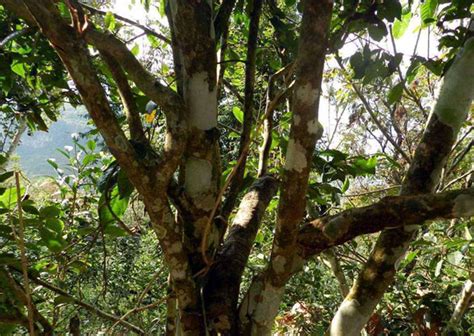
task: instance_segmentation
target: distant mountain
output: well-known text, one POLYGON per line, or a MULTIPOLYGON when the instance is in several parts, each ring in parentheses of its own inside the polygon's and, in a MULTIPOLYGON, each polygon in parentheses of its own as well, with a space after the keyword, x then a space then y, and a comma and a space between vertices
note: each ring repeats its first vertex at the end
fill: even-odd
POLYGON ((69 106, 62 112, 58 121, 52 123, 48 131, 49 132, 37 131, 30 136, 25 133, 22 139, 21 145, 18 148, 16 153, 19 157, 19 162, 21 167, 29 177, 33 177, 47 175, 56 175, 51 166, 47 163, 47 159, 54 158, 61 165, 67 161, 62 154, 57 151, 57 149, 64 149, 64 146, 72 146, 72 141, 71 134, 76 133, 84 133, 90 129, 87 123, 86 111, 82 108, 75 109, 69 106))

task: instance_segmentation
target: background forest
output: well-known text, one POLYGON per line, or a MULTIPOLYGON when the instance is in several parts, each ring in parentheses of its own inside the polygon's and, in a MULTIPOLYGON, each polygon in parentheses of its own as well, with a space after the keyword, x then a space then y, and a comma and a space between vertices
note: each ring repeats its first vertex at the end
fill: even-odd
MULTIPOLYGON (((251 249, 237 284, 238 302, 244 302, 257 277, 275 265, 274 246, 284 189, 277 190, 277 183, 284 183, 289 160, 298 169, 298 155, 288 158, 299 116, 294 113, 298 98, 303 36, 302 19, 310 11, 311 1, 282 0, 176 1, 177 6, 208 6, 212 14, 216 45, 197 47, 195 54, 210 52, 216 56, 217 126, 189 135, 187 141, 208 145, 192 147, 210 157, 216 143, 218 162, 212 164, 218 189, 211 191, 219 210, 205 216, 215 225, 197 244, 210 240, 202 258, 199 248, 188 256, 199 308, 206 332, 193 331, 179 318, 184 316, 165 245, 160 244, 163 234, 150 213, 149 197, 122 163, 123 158, 101 133, 108 123, 116 123, 131 139, 127 142, 141 162, 159 162, 167 154, 171 120, 167 110, 175 101, 154 99, 132 74, 135 59, 165 88, 187 98, 185 68, 190 61, 178 62, 176 41, 184 35, 180 22, 169 25, 173 5, 164 0, 100 1, 38 1, 39 6, 53 6, 60 21, 74 26, 90 45, 85 47, 113 116, 99 124, 68 65, 47 25, 36 17, 40 29, 29 21, 35 1, 0 1, 0 335, 66 335, 181 334, 174 330, 181 328, 188 334, 227 334, 227 329, 205 315, 212 311, 205 300, 215 267, 211 259, 223 252, 218 249, 232 233, 232 229, 222 231, 219 221, 237 224, 243 218, 237 205, 249 201, 254 190, 264 194, 251 249), (55 159, 38 155, 34 147, 58 121, 81 131, 67 136, 55 159), (94 42, 99 33, 118 40, 131 54, 121 60, 108 45, 94 42), (38 176, 47 163, 51 176, 38 176)), ((472 14, 474 7, 471 0, 379 1, 339 0, 333 4, 323 56, 324 70, 320 89, 319 120, 324 129, 310 157, 302 225, 358 208, 397 200, 425 131, 442 82, 464 47, 474 51, 472 14)), ((450 210, 425 215, 425 205, 435 201, 410 199, 400 209, 401 224, 423 224, 401 259, 397 260, 393 282, 369 316, 362 333, 369 335, 474 335, 473 285, 474 277, 473 209, 473 108, 473 62, 459 84, 471 91, 466 120, 460 122, 445 158, 436 161, 434 192, 441 193, 437 201, 468 194, 463 215, 457 216, 450 210)), ((366 229, 315 252, 296 270, 289 271, 274 319, 268 312, 272 335, 345 335, 330 330, 331 321, 366 265, 382 229, 391 225, 372 228, 369 220, 366 229)), ((188 191, 187 173, 171 171, 168 183, 161 186, 177 223, 188 221, 179 195, 188 191)), ((233 325, 231 334, 265 334, 233 325)), ((187 163, 188 151, 178 157, 187 163)), ((430 190, 411 193, 428 194, 430 190)))

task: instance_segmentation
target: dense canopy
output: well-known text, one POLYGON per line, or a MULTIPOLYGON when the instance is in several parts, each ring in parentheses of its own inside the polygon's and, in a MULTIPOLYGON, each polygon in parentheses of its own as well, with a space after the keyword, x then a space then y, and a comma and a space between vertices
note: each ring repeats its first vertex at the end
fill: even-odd
POLYGON ((65 334, 218 335, 355 335, 366 334, 461 335, 473 333, 473 264, 472 219, 474 215, 473 162, 474 30, 472 1, 324 0, 144 0, 138 1, 0 0, 0 188, 0 334, 61 335, 65 334), (24 136, 47 131, 65 109, 86 108, 91 128, 72 137, 69 145, 59 150, 66 161, 47 160, 55 172, 55 177, 27 179, 14 155, 24 136))

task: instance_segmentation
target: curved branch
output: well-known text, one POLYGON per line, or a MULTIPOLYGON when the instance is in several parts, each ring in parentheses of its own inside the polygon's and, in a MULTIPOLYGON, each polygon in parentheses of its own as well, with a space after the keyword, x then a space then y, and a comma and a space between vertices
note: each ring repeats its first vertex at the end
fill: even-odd
POLYGON ((237 304, 241 278, 257 233, 266 209, 269 203, 277 191, 278 183, 273 177, 265 176, 254 182, 248 193, 243 197, 233 223, 225 242, 218 252, 216 260, 208 274, 208 281, 204 290, 206 309, 208 320, 212 322, 211 328, 224 334, 234 327, 236 322, 237 304))
POLYGON ((148 142, 144 132, 143 127, 135 101, 132 91, 128 83, 128 80, 123 71, 120 65, 106 50, 100 52, 103 60, 107 65, 117 86, 118 91, 122 101, 129 127, 130 135, 131 139, 144 144, 148 142))
POLYGON ((319 253, 333 246, 342 244, 351 240, 358 236, 378 232, 384 229, 406 226, 407 230, 411 228, 410 225, 418 225, 428 220, 456 218, 474 216, 474 188, 470 188, 435 194, 427 194, 404 196, 389 196, 372 205, 360 208, 349 209, 333 216, 326 216, 306 224, 299 230, 298 241, 302 256, 306 258, 319 253))
MULTIPOLYGON (((171 45, 171 41, 165 36, 157 32, 150 28, 139 23, 122 16, 114 13, 112 13, 114 17, 121 21, 125 22, 141 29, 146 33, 152 35, 165 42, 171 45)), ((91 6, 84 3, 79 4, 93 14, 98 14, 104 16, 109 12, 105 11, 104 11, 91 6)))

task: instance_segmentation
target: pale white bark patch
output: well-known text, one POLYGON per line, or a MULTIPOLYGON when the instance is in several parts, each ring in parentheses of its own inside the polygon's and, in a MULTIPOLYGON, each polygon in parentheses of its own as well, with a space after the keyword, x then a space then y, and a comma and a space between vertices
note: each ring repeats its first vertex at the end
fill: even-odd
POLYGON ((474 38, 470 38, 465 44, 462 52, 456 58, 454 62, 447 72, 441 85, 436 103, 432 110, 444 124, 451 126, 456 131, 459 129, 466 118, 471 106, 474 96, 474 38))
POLYGON ((297 103, 300 103, 306 105, 311 106, 315 104, 319 96, 319 90, 315 88, 309 83, 299 87, 298 88, 295 93, 295 96, 297 100, 297 103))
POLYGON ((307 126, 308 133, 318 135, 319 138, 322 135, 323 131, 323 127, 320 122, 316 119, 315 119, 308 121, 307 126))
POLYGON ((286 266, 286 259, 284 256, 278 255, 274 258, 273 257, 272 264, 273 270, 278 274, 285 272, 286 266))
POLYGON ((114 139, 114 141, 117 147, 122 151, 127 151, 128 149, 129 144, 126 138, 121 135, 117 135, 114 139))
POLYGON ((290 139, 288 143, 286 158, 285 169, 288 170, 294 170, 298 172, 302 172, 304 168, 307 168, 306 152, 303 146, 299 142, 298 140, 290 139))
POLYGON ((298 115, 294 115, 294 125, 297 126, 299 125, 301 121, 301 117, 298 115))
POLYGON ((467 217, 474 216, 474 196, 472 195, 460 195, 456 197, 454 201, 453 214, 454 217, 467 217))
POLYGON ((208 130, 217 126, 217 93, 215 83, 211 83, 212 90, 209 90, 210 85, 208 76, 206 72, 200 72, 194 74, 187 79, 187 85, 185 95, 189 107, 190 115, 190 126, 195 127, 201 130, 208 130))
MULTIPOLYGON (((270 331, 275 317, 277 315, 281 299, 284 293, 284 287, 276 287, 272 285, 268 282, 266 282, 262 291, 260 294, 261 296, 261 301, 257 305, 254 316, 254 321, 261 327, 265 326, 270 331)), ((255 330, 254 328, 251 329, 255 330)))
POLYGON ((194 198, 206 192, 210 189, 212 180, 212 167, 210 162, 206 160, 191 157, 186 161, 185 170, 185 189, 190 196, 194 198))
POLYGON ((360 305, 358 301, 350 299, 345 299, 339 308, 331 323, 330 330, 330 336, 359 336, 361 330, 366 322, 366 315, 360 312, 360 305))

